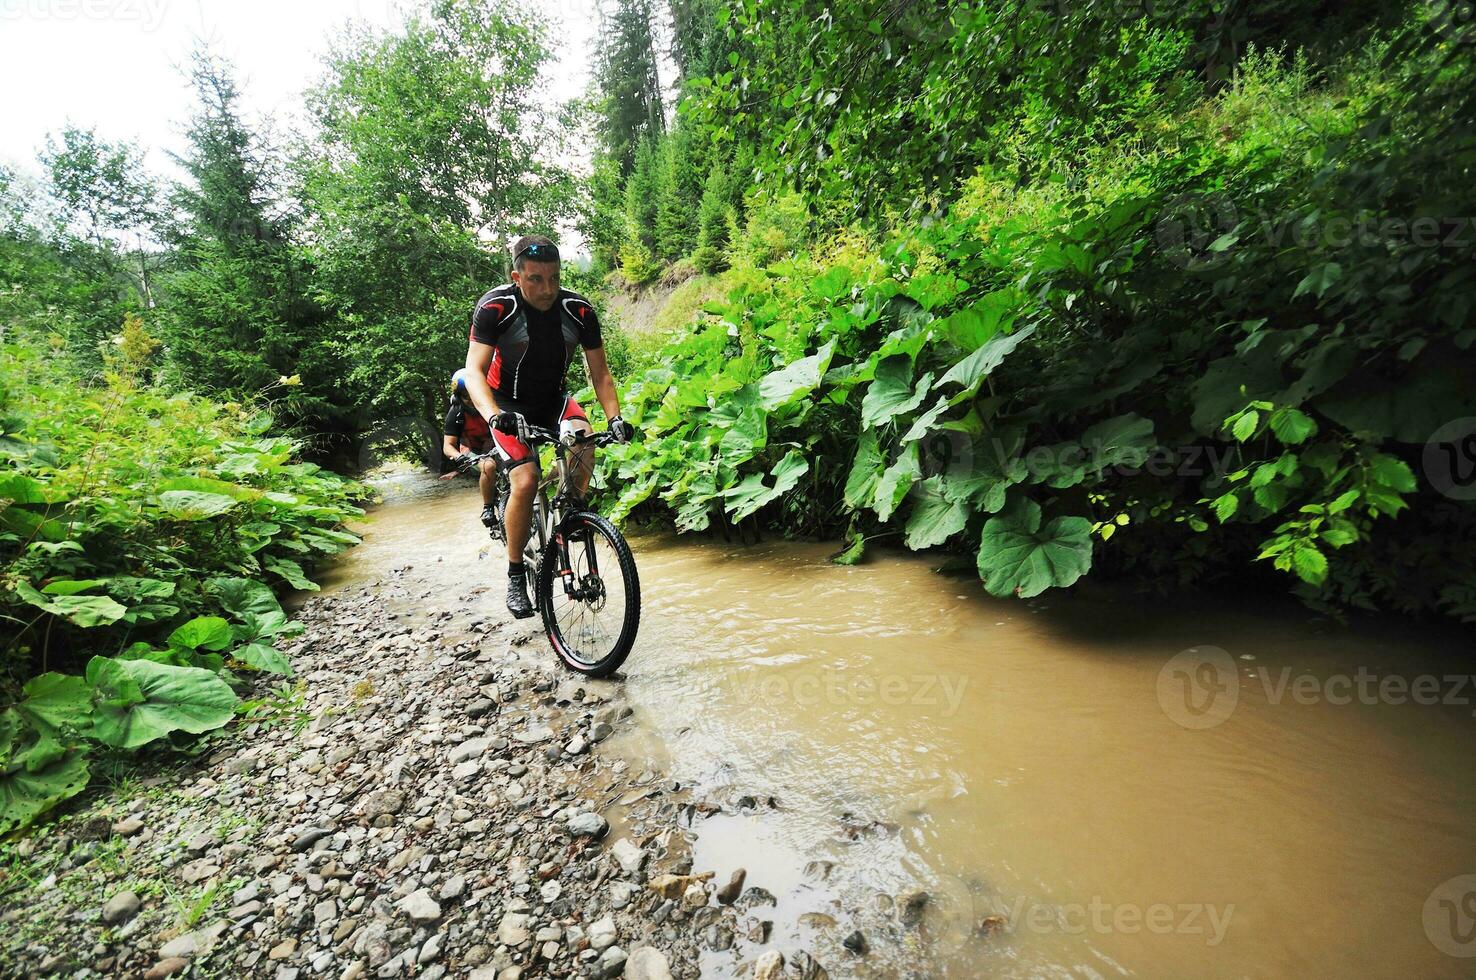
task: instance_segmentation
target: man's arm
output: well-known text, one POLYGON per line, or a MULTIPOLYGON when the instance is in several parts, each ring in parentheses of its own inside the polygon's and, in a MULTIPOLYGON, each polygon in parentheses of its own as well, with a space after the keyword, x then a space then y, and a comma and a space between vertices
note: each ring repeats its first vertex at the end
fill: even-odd
POLYGON ((489 422, 500 414, 486 377, 496 349, 490 345, 469 341, 469 346, 465 365, 469 375, 466 381, 467 392, 474 406, 489 422))
POLYGON ((605 350, 601 347, 584 350, 589 377, 599 402, 607 419, 612 419, 620 415, 617 387, 609 369, 605 350))
POLYGON ((454 459, 460 455, 461 451, 457 439, 453 436, 447 435, 443 437, 443 455, 448 459, 454 459))

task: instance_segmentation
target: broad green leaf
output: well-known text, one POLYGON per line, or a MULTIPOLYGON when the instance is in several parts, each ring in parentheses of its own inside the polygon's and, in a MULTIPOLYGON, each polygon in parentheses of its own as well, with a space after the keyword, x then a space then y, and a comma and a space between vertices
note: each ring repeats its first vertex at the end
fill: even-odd
POLYGON ((319 586, 307 577, 303 569, 297 562, 282 558, 272 558, 266 560, 263 564, 269 570, 279 575, 289 583, 295 589, 310 591, 319 591, 319 586))
POLYGON ((171 598, 174 594, 177 585, 173 582, 147 578, 127 576, 114 576, 106 581, 106 592, 123 601, 135 601, 151 598, 171 598))
POLYGON ((291 677, 292 671, 289 660, 285 655, 268 645, 257 643, 249 643, 231 652, 231 656, 237 660, 259 670, 291 677))
MULTIPOLYGON (((60 803, 82 791, 90 779, 85 749, 61 749, 44 736, 38 736, 32 741, 14 740, 8 753, 0 746, 0 837, 25 826, 60 803)), ((8 723, 0 715, 0 729, 6 728, 8 723)), ((14 712, 6 712, 12 719, 14 712)))
POLYGON ((1320 585, 1325 582, 1328 571, 1327 558, 1313 545, 1301 543, 1292 550, 1292 561, 1293 569, 1299 578, 1311 585, 1320 585))
POLYGON ((879 449, 877 436, 874 430, 863 430, 858 441, 857 450, 844 490, 844 499, 847 506, 854 510, 870 505, 875 498, 875 490, 882 474, 885 460, 879 449))
POLYGON ((979 572, 989 593, 998 596, 1016 595, 1022 598, 1034 597, 1051 588, 1066 587, 1077 581, 1090 567, 1092 554, 1091 521, 1080 517, 1057 517, 1042 529, 1040 507, 1033 501, 1022 499, 991 519, 984 525, 978 557, 979 572))
POLYGON ((955 364, 939 381, 939 385, 954 384, 960 385, 967 391, 976 390, 987 376, 1022 342, 1034 333, 1034 326, 1029 326, 1015 333, 998 335, 987 341, 967 357, 955 364))
POLYGON ((1260 419, 1259 413, 1254 410, 1249 410, 1240 415, 1232 425, 1232 435, 1238 442, 1245 442, 1254 436, 1259 427, 1260 419))
POLYGON ((204 649, 218 651, 230 645, 232 638, 231 628, 223 618, 211 616, 193 618, 174 630, 168 638, 169 645, 190 650, 204 649))
POLYGON ((862 426, 869 427, 885 423, 896 416, 915 410, 926 397, 932 383, 932 373, 927 374, 914 386, 912 382, 912 363, 906 356, 894 356, 881 361, 876 370, 876 375, 867 389, 861 406, 862 426))
POLYGON ((45 596, 28 583, 22 580, 16 583, 16 594, 30 604, 56 616, 68 619, 73 624, 84 628, 111 624, 123 618, 127 611, 125 607, 107 596, 87 596, 75 595, 51 597, 45 596))
POLYGON ((909 443, 900 456, 882 475, 878 481, 872 506, 880 519, 885 522, 889 519, 921 473, 917 442, 909 443))
POLYGON ((66 493, 31 477, 15 473, 0 473, 0 500, 8 500, 18 504, 44 504, 66 501, 68 498, 66 493))
POLYGON ((18 706, 18 710, 40 731, 49 732, 63 726, 82 728, 88 727, 91 710, 90 688, 82 677, 51 672, 33 678, 25 684, 23 691, 25 698, 18 706))
POLYGON ((944 397, 940 397, 933 407, 917 418, 902 439, 903 443, 909 442, 923 438, 931 432, 938 419, 948 407, 950 401, 944 397))
POLYGON ((813 392, 818 386, 829 365, 835 346, 833 341, 826 344, 815 354, 798 360, 779 370, 767 375, 759 381, 760 406, 767 411, 775 411, 813 392))
POLYGON ((136 748, 179 729, 196 734, 222 726, 231 719, 238 698, 224 681, 209 670, 155 663, 148 660, 115 660, 95 656, 88 664, 86 676, 94 691, 94 737, 105 744, 122 748, 136 748))
POLYGON ((1299 410, 1287 407, 1272 414, 1269 424, 1272 431, 1282 443, 1289 445, 1299 445, 1317 432, 1317 426, 1314 420, 1299 410))
POLYGON ((933 476, 921 483, 922 493, 913 509, 906 526, 906 544, 910 549, 920 550, 941 545, 955 534, 963 530, 967 523, 969 511, 962 503, 950 500, 944 495, 941 477, 933 476))
POLYGON ((859 563, 864 554, 866 541, 865 537, 859 533, 854 533, 849 536, 847 546, 832 556, 830 560, 837 565, 852 566, 859 563))
POLYGON ((161 493, 158 498, 160 508, 176 520, 191 521, 203 520, 225 513, 238 505, 238 501, 231 497, 223 494, 186 490, 174 490, 161 493))
POLYGON ((1081 441, 1088 451, 1091 468, 1098 472, 1115 467, 1137 468, 1143 465, 1154 446, 1154 427, 1153 422, 1134 413, 1128 413, 1097 424, 1086 430, 1081 441))
POLYGON ((263 583, 252 579, 240 578, 216 577, 206 581, 206 590, 216 597, 224 610, 238 617, 244 613, 254 613, 258 615, 283 611, 272 589, 263 583))
POLYGON ((262 497, 261 491, 226 481, 204 477, 178 476, 161 481, 157 486, 158 492, 177 491, 192 491, 216 495, 223 495, 242 502, 253 501, 262 497))
POLYGON ((105 580, 98 579, 80 580, 58 579, 50 582, 40 590, 46 595, 69 596, 92 589, 105 584, 105 580))

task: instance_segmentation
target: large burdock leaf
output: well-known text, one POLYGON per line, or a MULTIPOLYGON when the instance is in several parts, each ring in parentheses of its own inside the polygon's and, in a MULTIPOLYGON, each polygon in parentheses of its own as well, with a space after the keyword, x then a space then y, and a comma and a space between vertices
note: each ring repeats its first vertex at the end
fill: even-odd
POLYGON ((847 506, 855 510, 870 504, 874 500, 876 487, 882 475, 885 460, 880 451, 875 430, 866 430, 860 436, 855 457, 844 490, 844 499, 847 506))
POLYGON ((174 630, 168 638, 169 645, 190 650, 204 649, 214 651, 222 650, 232 642, 232 632, 228 623, 223 618, 210 616, 194 618, 174 630))
POLYGON ((885 522, 889 519, 921 473, 918 443, 909 443, 895 462, 885 471, 877 482, 873 506, 879 518, 885 522))
POLYGON ((724 492, 725 506, 733 521, 741 521, 766 504, 792 489, 809 469, 809 462, 796 450, 792 450, 774 467, 775 485, 771 487, 764 485, 761 474, 751 474, 738 484, 724 492))
POLYGON ((0 714, 0 837, 27 824, 62 801, 80 792, 87 784, 89 776, 85 750, 65 747, 47 735, 29 732, 22 724, 19 714, 12 710, 0 714))
POLYGON ((63 726, 87 728, 92 707, 90 690, 83 677, 52 672, 33 677, 23 688, 25 699, 18 706, 19 711, 40 731, 50 733, 63 726))
POLYGON ((904 355, 885 357, 877 366, 874 379, 868 387, 861 408, 863 428, 882 424, 896 416, 915 410, 923 401, 932 385, 933 374, 927 374, 914 385, 912 381, 912 363, 910 358, 904 355))
POLYGON ((231 497, 223 494, 190 490, 171 490, 159 494, 158 501, 159 507, 176 520, 191 521, 204 520, 226 512, 237 506, 238 501, 231 497))
POLYGON ((1042 529, 1040 507, 1032 501, 1022 500, 985 523, 978 558, 978 568, 987 590, 995 596, 1017 595, 1023 598, 1033 597, 1050 588, 1070 586, 1087 572, 1091 564, 1091 522, 1082 517, 1057 517, 1042 529))
POLYGON ((200 668, 161 664, 146 660, 115 660, 95 656, 88 664, 86 677, 94 692, 93 736, 106 745, 133 749, 178 730, 199 733, 223 726, 232 716, 238 699, 230 687, 213 672, 200 668))
POLYGON ((281 558, 269 558, 263 563, 267 569, 279 575, 289 583, 293 588, 308 591, 319 591, 320 587, 307 577, 306 573, 298 563, 289 559, 281 558))
POLYGON ((759 381, 758 386, 761 407, 768 411, 775 411, 813 392, 818 386, 829 365, 835 346, 833 341, 823 346, 816 354, 796 361, 777 371, 770 373, 759 381))
POLYGON ((941 477, 935 476, 928 479, 921 484, 922 493, 909 518, 906 528, 906 544, 910 549, 920 550, 941 545, 966 526, 969 514, 968 508, 962 503, 951 500, 945 495, 941 477))
POLYGON ((29 604, 84 628, 115 623, 126 614, 127 608, 107 596, 66 595, 54 596, 44 595, 23 579, 16 583, 15 593, 29 604))
POLYGON ((286 656, 271 646, 260 643, 249 643, 232 652, 231 657, 256 669, 291 677, 292 673, 290 663, 286 656))
POLYGON ((239 617, 248 612, 263 615, 281 611, 280 605, 271 589, 259 581, 243 578, 218 577, 207 580, 206 589, 216 597, 226 611, 239 617))
POLYGON ((987 341, 971 354, 953 366, 939 381, 939 386, 947 384, 960 384, 967 391, 975 391, 982 383, 984 378, 996 368, 1017 346, 1034 332, 1034 326, 1029 326, 1015 333, 998 335, 987 341))

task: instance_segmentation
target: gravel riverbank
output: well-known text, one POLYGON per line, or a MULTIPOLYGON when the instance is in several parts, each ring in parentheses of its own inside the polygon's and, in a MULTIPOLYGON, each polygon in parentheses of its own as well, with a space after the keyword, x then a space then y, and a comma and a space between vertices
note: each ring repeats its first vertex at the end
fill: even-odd
MULTIPOLYGON (((657 772, 633 772, 623 759, 604 759, 597 746, 619 726, 632 724, 618 681, 588 681, 559 670, 524 624, 480 621, 460 610, 417 610, 416 581, 404 570, 372 588, 310 598, 298 614, 309 628, 288 650, 302 685, 262 720, 218 734, 196 759, 125 773, 47 829, 7 846, 0 895, 5 935, 0 948, 3 975, 353 977, 623 976, 644 978, 697 977, 701 935, 721 948, 744 926, 734 908, 715 904, 720 884, 692 872, 687 826, 697 808, 657 772), (620 825, 613 835, 606 814, 616 812, 620 825)), ((820 976, 819 966, 803 957, 789 967, 820 976)), ((753 967, 775 977, 773 957, 753 967)))

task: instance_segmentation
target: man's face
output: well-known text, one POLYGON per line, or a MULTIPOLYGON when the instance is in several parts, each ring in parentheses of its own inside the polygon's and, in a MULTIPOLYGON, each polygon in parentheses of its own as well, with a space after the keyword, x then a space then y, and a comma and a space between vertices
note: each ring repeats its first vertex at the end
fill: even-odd
POLYGON ((538 310, 546 312, 554 307, 560 286, 560 262, 546 262, 524 261, 521 271, 515 269, 512 273, 512 280, 527 301, 538 310))

